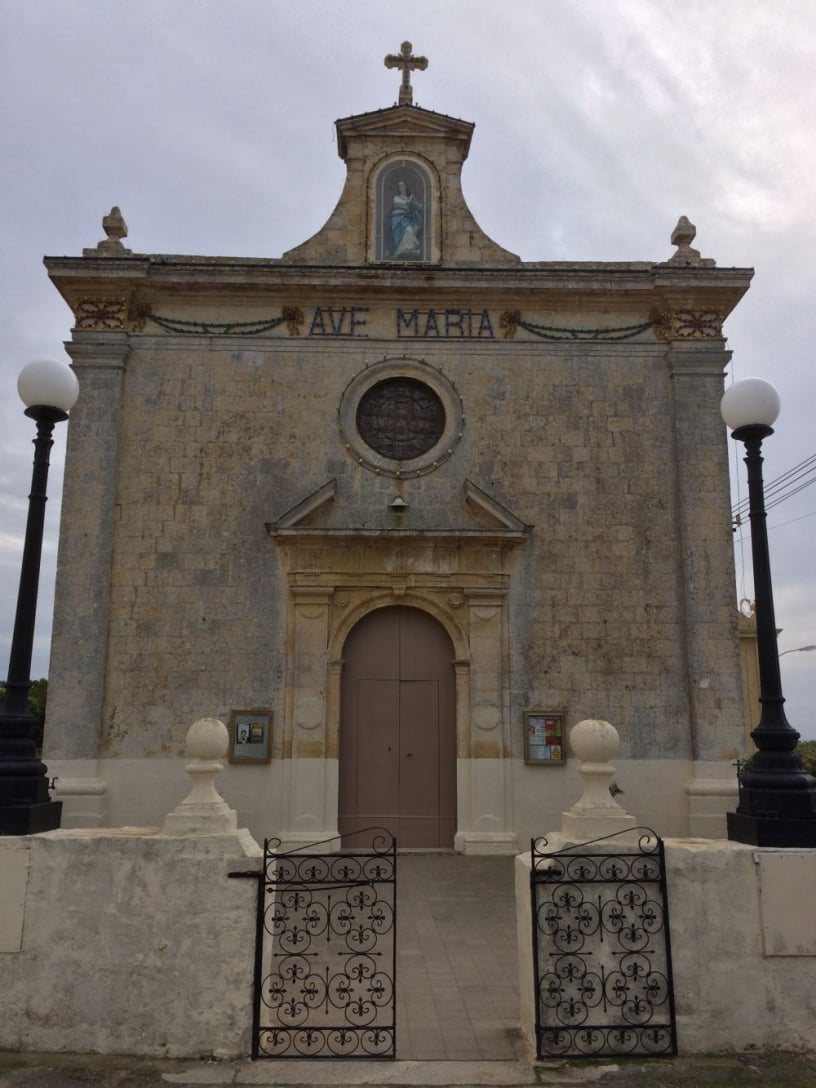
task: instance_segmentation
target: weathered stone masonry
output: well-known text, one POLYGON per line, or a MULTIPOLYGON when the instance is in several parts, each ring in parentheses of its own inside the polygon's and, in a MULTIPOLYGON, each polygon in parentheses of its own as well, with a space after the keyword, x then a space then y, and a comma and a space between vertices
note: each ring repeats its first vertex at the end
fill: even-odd
POLYGON ((458 849, 508 849, 554 820, 575 790, 573 771, 523 765, 522 712, 537 707, 563 712, 568 724, 599 715, 616 724, 623 739, 618 771, 631 809, 668 834, 716 830, 730 798, 731 762, 742 744, 741 691, 733 591, 726 441, 718 410, 727 351, 721 325, 749 285, 751 270, 716 268, 681 241, 674 256, 660 263, 523 263, 482 234, 462 199, 460 174, 473 130, 468 123, 406 105, 338 121, 338 150, 349 166, 344 193, 323 231, 277 260, 132 255, 115 235, 80 258, 47 258, 49 274, 77 316, 69 350, 82 390, 70 423, 57 590, 46 759, 62 780, 77 822, 150 823, 159 820, 177 792, 177 758, 188 722, 243 707, 268 707, 274 716, 271 763, 227 768, 223 792, 253 833, 303 841, 335 833, 343 641, 357 620, 385 604, 429 611, 447 631, 455 650, 458 849), (434 391, 444 409, 445 432, 428 453, 399 463, 369 447, 356 431, 357 398, 373 384, 402 374, 434 391), (427 185, 428 211, 414 262, 389 259, 389 210, 377 179, 405 162, 427 185))

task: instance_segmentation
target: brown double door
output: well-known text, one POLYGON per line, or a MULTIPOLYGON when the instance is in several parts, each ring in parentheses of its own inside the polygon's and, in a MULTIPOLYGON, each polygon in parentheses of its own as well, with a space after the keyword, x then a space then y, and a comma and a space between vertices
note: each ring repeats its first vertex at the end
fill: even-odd
POLYGON ((399 847, 452 847, 456 826, 455 686, 452 642, 443 627, 428 614, 411 607, 388 607, 367 614, 350 633, 345 643, 341 696, 339 797, 339 830, 342 835, 370 826, 382 826, 396 836, 399 847))

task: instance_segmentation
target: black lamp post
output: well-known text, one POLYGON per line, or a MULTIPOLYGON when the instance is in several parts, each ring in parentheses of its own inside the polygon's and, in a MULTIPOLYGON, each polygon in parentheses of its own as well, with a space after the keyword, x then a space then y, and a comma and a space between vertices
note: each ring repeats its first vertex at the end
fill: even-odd
POLYGON ((751 770, 743 772, 740 778, 738 807, 736 812, 727 814, 728 839, 763 846, 786 847, 816 847, 816 778, 804 772, 795 749, 800 735, 789 723, 784 713, 768 544, 761 453, 762 440, 773 433, 772 425, 779 414, 780 402, 774 387, 764 380, 752 378, 732 385, 722 398, 721 413, 734 438, 745 444, 748 480, 760 687, 761 718, 751 735, 758 749, 753 758, 751 770))
POLYGON ((35 420, 37 429, 31 489, 16 612, 12 640, 5 701, 0 710, 0 835, 25 835, 59 828, 62 803, 49 800, 47 768, 37 757, 33 737, 34 720, 28 706, 28 694, 31 683, 30 672, 34 636, 50 452, 54 425, 66 419, 77 398, 79 389, 76 377, 68 367, 55 362, 37 360, 24 367, 18 378, 18 391, 26 407, 25 414, 35 420))

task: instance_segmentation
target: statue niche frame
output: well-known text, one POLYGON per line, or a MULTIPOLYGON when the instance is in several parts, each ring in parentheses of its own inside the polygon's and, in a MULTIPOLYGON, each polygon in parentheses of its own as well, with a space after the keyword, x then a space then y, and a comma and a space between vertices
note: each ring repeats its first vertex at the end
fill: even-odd
POLYGON ((413 159, 390 160, 378 173, 375 185, 375 230, 376 240, 375 255, 377 260, 399 263, 422 263, 431 261, 433 200, 433 189, 429 171, 413 159))

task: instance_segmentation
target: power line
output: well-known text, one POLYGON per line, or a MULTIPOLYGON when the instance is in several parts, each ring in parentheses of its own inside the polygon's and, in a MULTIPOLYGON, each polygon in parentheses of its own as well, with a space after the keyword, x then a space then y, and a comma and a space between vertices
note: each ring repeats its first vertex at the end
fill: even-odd
POLYGON ((816 517, 816 510, 808 514, 768 527, 769 531, 773 531, 774 529, 786 526, 809 518, 816 517))
MULTIPOLYGON (((813 454, 769 483, 765 489, 765 509, 769 510, 785 501, 816 482, 816 454, 813 454)), ((750 498, 739 500, 732 508, 732 516, 735 526, 741 526, 744 516, 749 512, 750 498)))
MULTIPOLYGON (((766 503, 804 477, 812 476, 816 471, 816 455, 815 453, 769 483, 765 488, 766 503)), ((747 508, 750 500, 746 498, 734 505, 734 513, 740 511, 743 507, 747 508)))

